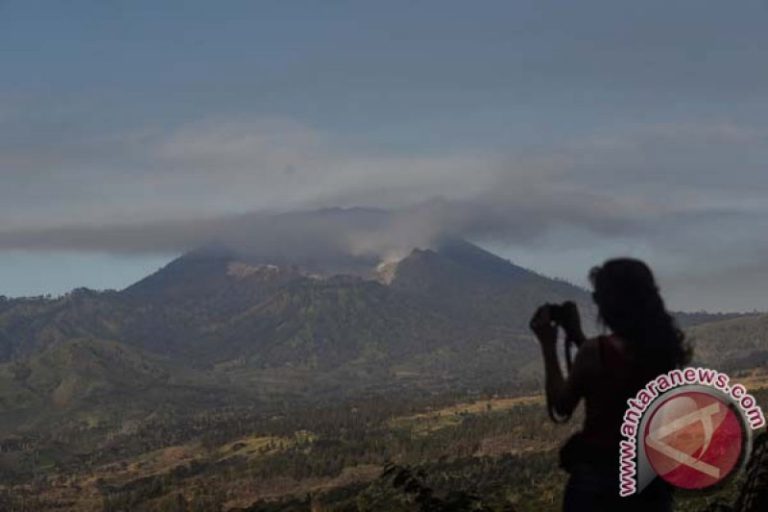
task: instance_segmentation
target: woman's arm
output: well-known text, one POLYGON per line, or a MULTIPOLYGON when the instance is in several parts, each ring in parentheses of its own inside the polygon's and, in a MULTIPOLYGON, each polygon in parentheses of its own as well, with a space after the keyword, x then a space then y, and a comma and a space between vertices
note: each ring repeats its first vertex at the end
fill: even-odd
POLYGON ((583 332, 578 307, 574 301, 568 301, 563 304, 564 316, 562 327, 566 334, 566 341, 575 343, 577 347, 580 347, 587 339, 583 332))
POLYGON ((546 398, 548 407, 558 415, 565 416, 570 416, 574 409, 578 400, 571 405, 573 393, 569 391, 567 382, 564 378, 562 372, 557 356, 555 343, 541 343, 542 353, 544 361, 546 398))
POLYGON ((560 415, 567 416, 571 414, 584 394, 584 385, 594 365, 595 343, 587 341, 583 343, 577 355, 568 378, 564 378, 558 359, 556 348, 557 334, 557 326, 551 322, 546 305, 538 310, 531 321, 531 327, 540 343, 544 360, 545 380, 545 390, 548 407, 560 415))

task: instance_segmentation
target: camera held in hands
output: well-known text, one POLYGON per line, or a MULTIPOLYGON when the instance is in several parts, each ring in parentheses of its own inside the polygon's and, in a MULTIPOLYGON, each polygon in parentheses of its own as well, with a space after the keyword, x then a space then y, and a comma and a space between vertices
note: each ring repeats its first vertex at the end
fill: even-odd
POLYGON ((560 304, 553 304, 549 303, 544 305, 548 311, 550 321, 565 331, 567 341, 576 344, 578 347, 583 339, 583 335, 581 331, 581 324, 577 305, 572 301, 566 301, 560 304))
POLYGON ((544 305, 547 309, 550 321, 565 331, 565 345, 566 363, 569 371, 572 363, 572 346, 579 347, 585 338, 581 329, 581 325, 579 313, 577 305, 572 301, 566 301, 560 304, 549 303, 544 305))
POLYGON ((548 308, 550 320, 559 326, 564 328, 566 326, 569 312, 568 308, 573 307, 570 305, 576 305, 572 302, 568 301, 561 304, 546 304, 547 309, 548 308))

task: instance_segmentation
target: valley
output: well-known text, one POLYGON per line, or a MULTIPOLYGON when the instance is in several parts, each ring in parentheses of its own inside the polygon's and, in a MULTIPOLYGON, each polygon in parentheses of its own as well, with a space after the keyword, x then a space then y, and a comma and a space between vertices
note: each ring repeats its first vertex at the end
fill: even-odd
MULTIPOLYGON (((557 510, 565 474, 557 468, 557 447, 578 427, 579 417, 565 427, 550 423, 543 405, 539 348, 526 327, 531 313, 542 302, 577 301, 589 332, 600 332, 587 290, 525 270, 468 242, 451 240, 434 249, 417 249, 385 270, 356 261, 346 273, 309 271, 292 262, 264 263, 219 249, 193 251, 125 290, 99 292, 81 289, 59 298, 2 299, 0 308, 0 509, 12 511, 136 511, 313 510, 342 511, 413 510, 412 499, 392 482, 392 471, 417 471, 421 480, 447 499, 477 499, 489 510, 557 510)), ((694 349, 694 363, 724 369, 749 386, 764 403, 767 384, 768 324, 765 315, 681 314, 677 317, 694 349)), ((697 510, 685 500, 680 510, 697 510)))

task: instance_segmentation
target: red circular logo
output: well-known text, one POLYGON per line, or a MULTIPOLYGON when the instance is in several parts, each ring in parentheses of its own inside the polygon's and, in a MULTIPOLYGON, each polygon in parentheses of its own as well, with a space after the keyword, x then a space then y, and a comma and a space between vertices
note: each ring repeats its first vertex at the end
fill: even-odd
POLYGON ((656 409, 645 427, 645 450, 650 465, 659 476, 671 484, 684 489, 704 489, 722 481, 731 474, 739 461, 743 445, 743 426, 737 415, 727 403, 712 394, 696 391, 685 391, 676 394, 666 400, 656 409))

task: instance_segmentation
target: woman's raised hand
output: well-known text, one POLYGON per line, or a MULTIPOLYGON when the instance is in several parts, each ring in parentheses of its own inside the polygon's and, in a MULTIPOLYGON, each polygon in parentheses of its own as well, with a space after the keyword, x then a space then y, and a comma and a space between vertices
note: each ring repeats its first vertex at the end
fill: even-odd
POLYGON ((539 341, 543 345, 556 344, 557 338, 557 327, 553 322, 550 315, 549 305, 543 305, 538 308, 531 319, 529 325, 539 341))

